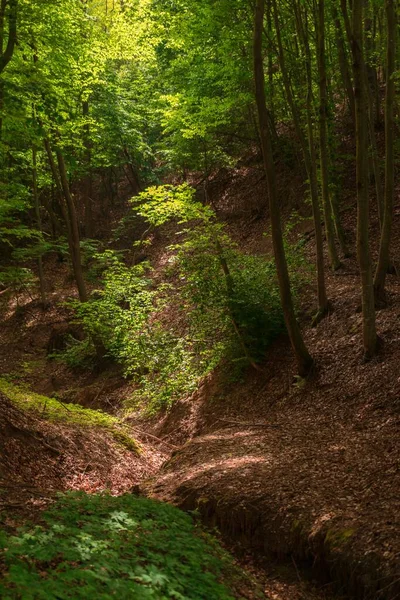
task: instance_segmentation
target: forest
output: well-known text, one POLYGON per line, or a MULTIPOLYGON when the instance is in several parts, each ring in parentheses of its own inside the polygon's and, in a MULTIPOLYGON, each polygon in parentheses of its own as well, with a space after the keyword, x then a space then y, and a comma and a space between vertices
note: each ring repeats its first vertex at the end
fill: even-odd
POLYGON ((399 8, 397 0, 0 0, 0 597, 6 600, 103 598, 179 600, 393 600, 400 599, 400 199, 399 8))

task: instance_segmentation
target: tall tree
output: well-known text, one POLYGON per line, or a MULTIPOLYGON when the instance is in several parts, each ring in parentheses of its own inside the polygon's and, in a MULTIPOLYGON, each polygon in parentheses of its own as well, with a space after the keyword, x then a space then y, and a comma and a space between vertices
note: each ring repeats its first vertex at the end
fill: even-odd
POLYGON ((13 55, 17 39, 17 20, 18 0, 1 0, 0 9, 0 76, 10 61, 13 55), (7 44, 4 50, 5 18, 7 10, 8 8, 8 14, 7 18, 8 24, 8 35, 7 44))
POLYGON ((377 351, 377 337, 376 333, 374 295, 371 258, 369 244, 369 202, 368 179, 368 121, 367 98, 363 51, 363 8, 364 0, 353 0, 352 15, 352 45, 356 114, 356 173, 357 195, 357 250, 361 281, 362 295, 363 337, 364 357, 369 360, 377 351))
POLYGON ((396 23, 395 0, 386 0, 386 13, 387 31, 386 54, 386 82, 385 105, 385 176, 384 209, 378 262, 375 274, 374 281, 375 297, 378 302, 383 302, 385 299, 385 281, 390 259, 390 247, 393 213, 394 177, 394 126, 393 111, 395 95, 395 82, 394 78, 396 50, 396 23))
MULTIPOLYGON (((330 194, 329 183, 329 164, 328 141, 328 131, 327 127, 328 111, 327 79, 325 53, 326 53, 325 42, 325 4, 324 0, 319 0, 318 5, 317 48, 319 84, 319 130, 320 152, 320 164, 322 196, 324 211, 325 228, 331 265, 334 270, 340 266, 340 262, 336 250, 335 242, 333 213, 330 194)), ((339 214, 337 214, 335 219, 339 220, 339 214)), ((340 223, 338 223, 338 228, 340 231, 340 223)), ((346 249, 342 248, 346 254, 346 249)))
POLYGON ((262 47, 263 24, 265 7, 264 0, 257 0, 255 9, 254 22, 253 56, 256 99, 258 114, 260 135, 264 166, 266 174, 269 196, 269 202, 272 238, 282 306, 286 326, 295 355, 300 376, 306 376, 313 365, 313 361, 305 345, 295 314, 291 292, 289 277, 283 241, 279 204, 277 195, 276 178, 271 139, 268 121, 268 113, 266 105, 265 84, 262 47))
MULTIPOLYGON (((288 71, 286 65, 285 55, 282 42, 278 12, 276 0, 273 0, 273 6, 274 18, 278 48, 278 54, 286 97, 291 113, 297 137, 299 141, 303 156, 309 183, 313 214, 316 243, 317 281, 318 313, 317 312, 318 319, 327 313, 328 305, 328 300, 326 292, 324 262, 322 229, 321 224, 321 214, 318 193, 318 187, 314 144, 312 132, 312 124, 309 117, 308 127, 309 135, 309 144, 307 145, 306 137, 303 131, 299 110, 295 100, 288 71)), ((311 101, 311 97, 307 98, 311 101)))

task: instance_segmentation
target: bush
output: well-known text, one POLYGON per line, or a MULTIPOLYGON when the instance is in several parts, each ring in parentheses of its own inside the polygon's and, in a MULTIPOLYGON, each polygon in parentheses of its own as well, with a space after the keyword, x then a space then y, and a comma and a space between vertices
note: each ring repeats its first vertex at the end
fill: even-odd
POLYGON ((6 267, 0 271, 0 286, 9 290, 11 294, 15 297, 18 303, 20 295, 26 293, 30 294, 30 293, 37 283, 37 279, 31 269, 22 267, 6 267))
POLYGON ((5 600, 19 598, 44 600, 61 599, 116 598, 192 600, 233 600, 234 596, 228 589, 231 578, 244 578, 232 565, 232 560, 213 538, 200 529, 190 516, 169 505, 130 495, 115 497, 107 495, 87 495, 83 493, 69 493, 59 496, 58 501, 43 516, 43 524, 19 529, 15 537, 0 532, 0 561, 4 570, 0 585, 0 595, 5 600))
MULTIPOLYGON (((242 366, 261 361, 269 344, 284 328, 284 324, 274 262, 259 256, 251 256, 241 253, 225 232, 223 225, 216 222, 212 210, 194 201, 194 191, 188 185, 151 187, 133 200, 139 214, 153 226, 158 226, 171 219, 190 224, 181 234, 182 242, 170 248, 172 260, 163 275, 169 283, 157 283, 151 279, 151 267, 147 262, 128 268, 117 255, 108 253, 102 264, 109 264, 103 274, 103 286, 88 303, 73 302, 76 317, 92 340, 100 340, 110 356, 123 365, 126 375, 132 376, 139 385, 129 400, 131 404, 141 403, 150 412, 170 407, 175 400, 193 391, 201 379, 223 360, 242 366)), ((72 345, 64 356, 71 361, 82 360, 95 357, 94 344, 87 341, 72 345)), ((304 262, 302 253, 287 246, 289 268, 297 274, 294 280, 294 294, 301 281, 300 271, 304 262)))

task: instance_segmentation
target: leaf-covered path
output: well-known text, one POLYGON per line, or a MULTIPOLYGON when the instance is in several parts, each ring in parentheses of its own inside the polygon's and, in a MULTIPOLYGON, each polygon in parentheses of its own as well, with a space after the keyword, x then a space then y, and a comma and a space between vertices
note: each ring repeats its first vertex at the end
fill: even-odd
MULTIPOLYGON (((245 541, 258 551, 278 555, 290 555, 315 562, 317 571, 330 573, 331 579, 358 598, 399 598, 400 527, 399 416, 400 382, 398 364, 400 354, 399 327, 392 327, 397 320, 399 291, 396 279, 391 282, 389 290, 391 301, 389 308, 378 313, 378 325, 383 337, 383 347, 378 359, 362 364, 358 342, 361 318, 357 310, 357 282, 351 259, 342 274, 330 277, 334 312, 314 329, 307 331, 306 339, 317 361, 315 371, 308 381, 294 381, 292 377, 294 367, 288 342, 283 338, 271 347, 262 373, 250 372, 245 383, 221 386, 211 379, 196 396, 177 407, 161 427, 162 432, 168 432, 178 417, 191 439, 162 469, 158 476, 145 488, 145 492, 189 509, 198 508, 208 522, 218 525, 228 536, 245 541)), ((172 433, 171 440, 178 439, 182 432, 172 433)))

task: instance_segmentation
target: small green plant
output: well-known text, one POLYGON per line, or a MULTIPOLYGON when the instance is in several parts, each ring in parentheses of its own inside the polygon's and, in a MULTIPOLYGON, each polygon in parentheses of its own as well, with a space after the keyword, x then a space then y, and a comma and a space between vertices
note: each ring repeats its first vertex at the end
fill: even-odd
POLYGON ((26 293, 30 294, 30 293, 35 287, 37 283, 37 279, 31 269, 23 267, 6 267, 0 271, 0 286, 1 286, 9 290, 11 295, 14 296, 18 304, 21 294, 26 293))
MULTIPOLYGON (((284 324, 274 263, 266 258, 247 255, 240 251, 226 233, 222 224, 217 223, 213 211, 195 200, 193 188, 185 184, 177 187, 169 185, 150 188, 132 200, 135 211, 154 228, 172 220, 187 225, 179 235, 180 243, 170 247, 171 259, 163 274, 168 283, 160 283, 151 277, 151 268, 147 261, 132 267, 125 266, 118 254, 107 252, 99 261, 108 266, 103 273, 103 287, 94 293, 89 303, 72 302, 76 320, 82 325, 88 336, 83 342, 73 342, 62 356, 72 366, 96 359, 94 340, 100 340, 108 355, 123 365, 126 374, 138 383, 136 390, 127 401, 128 406, 143 406, 148 413, 170 408, 174 401, 194 391, 200 380, 223 360, 237 371, 261 361, 269 344, 284 328, 284 324)), ((288 261, 292 271, 299 271, 303 258, 297 247, 295 252, 288 243, 288 261)), ((301 279, 298 275, 294 280, 294 294, 301 279)))
POLYGON ((114 440, 128 449, 140 454, 140 445, 130 436, 127 428, 123 426, 119 419, 101 411, 85 408, 80 405, 71 403, 65 404, 54 398, 47 397, 33 392, 20 386, 14 384, 4 378, 0 378, 0 391, 4 393, 12 402, 22 410, 27 411, 32 411, 42 418, 52 421, 61 422, 87 427, 98 427, 110 433, 114 440))
POLYGON ((131 598, 137 600, 233 600, 237 595, 229 589, 232 584, 248 580, 233 564, 231 557, 222 549, 215 539, 203 531, 190 516, 167 504, 128 495, 114 497, 107 495, 87 495, 83 493, 70 493, 59 496, 58 500, 43 516, 41 525, 21 527, 15 536, 0 532, 0 561, 3 572, 0 584, 0 596, 5 600, 17 598, 52 600, 50 599, 131 598))

